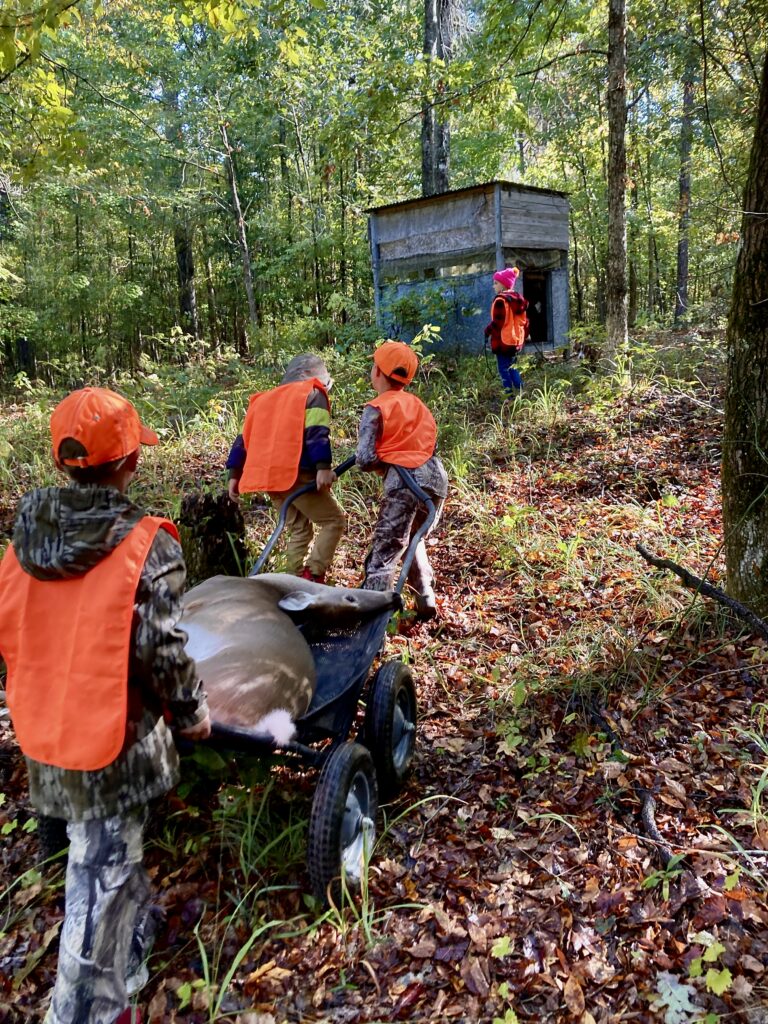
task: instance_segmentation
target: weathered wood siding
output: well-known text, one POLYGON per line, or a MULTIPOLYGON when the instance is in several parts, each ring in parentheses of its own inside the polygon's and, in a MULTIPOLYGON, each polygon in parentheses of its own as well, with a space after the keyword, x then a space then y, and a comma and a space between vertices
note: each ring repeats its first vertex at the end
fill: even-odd
POLYGON ((495 235, 493 207, 493 189, 485 193, 462 195, 427 204, 408 206, 372 214, 376 217, 380 259, 382 263, 396 260, 451 255, 465 255, 493 246, 495 235))
POLYGON ((534 343, 544 347, 566 345, 569 326, 568 289, 569 201, 565 195, 504 182, 493 182, 450 193, 370 211, 369 231, 372 251, 377 320, 386 334, 410 340, 425 322, 440 324, 442 340, 435 346, 444 350, 481 351, 493 293, 492 273, 500 265, 517 265, 523 270, 518 285, 525 295, 525 273, 530 270, 531 293, 543 307, 536 322, 534 343))
MULTIPOLYGON (((444 265, 454 258, 461 260, 494 252, 496 243, 494 204, 495 185, 491 184, 471 191, 416 202, 372 212, 371 217, 375 219, 379 263, 381 267, 427 265, 431 259, 436 266, 444 265)), ((567 251, 569 206, 567 197, 508 185, 501 185, 501 243, 504 248, 545 249, 567 251)))
POLYGON ((567 251, 569 242, 569 204, 566 197, 551 194, 519 191, 501 185, 502 245, 506 247, 537 249, 556 249, 567 251))

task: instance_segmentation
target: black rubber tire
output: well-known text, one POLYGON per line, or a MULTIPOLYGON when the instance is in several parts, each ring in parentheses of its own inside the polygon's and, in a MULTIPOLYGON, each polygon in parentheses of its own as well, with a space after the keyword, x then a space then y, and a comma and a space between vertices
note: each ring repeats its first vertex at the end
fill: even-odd
POLYGON ((330 897, 337 906, 341 893, 341 878, 343 865, 346 888, 353 892, 359 890, 375 840, 375 821, 378 805, 376 775, 370 752, 360 744, 348 740, 331 753, 323 768, 313 800, 310 820, 307 859, 312 892, 325 905, 330 897))
POLYGON ((68 849, 69 841, 66 830, 67 824, 66 820, 39 814, 37 832, 41 860, 50 861, 51 865, 66 865, 66 853, 62 856, 57 856, 68 849))
POLYGON ((365 735, 376 769, 379 793, 384 800, 395 796, 401 788, 411 768, 415 749, 417 718, 417 701, 414 680, 410 667, 399 661, 389 661, 379 668, 371 686, 365 716, 365 735))

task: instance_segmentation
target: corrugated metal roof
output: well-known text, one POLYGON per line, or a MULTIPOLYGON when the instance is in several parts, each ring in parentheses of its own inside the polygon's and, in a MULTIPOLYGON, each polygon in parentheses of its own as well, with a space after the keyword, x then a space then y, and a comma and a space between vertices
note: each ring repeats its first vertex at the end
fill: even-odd
POLYGON ((375 213, 415 204, 424 205, 438 201, 450 196, 459 195, 476 191, 482 191, 492 186, 499 185, 505 188, 522 192, 539 193, 567 197, 569 193, 562 191, 534 186, 529 186, 518 183, 501 180, 497 180, 451 190, 425 197, 419 196, 389 204, 368 208, 363 212, 370 213, 375 213))

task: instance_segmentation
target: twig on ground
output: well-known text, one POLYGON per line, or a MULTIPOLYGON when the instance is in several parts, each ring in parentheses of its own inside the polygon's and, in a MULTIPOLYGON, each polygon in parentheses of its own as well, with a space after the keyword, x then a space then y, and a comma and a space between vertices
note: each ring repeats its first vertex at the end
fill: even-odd
POLYGON ((650 792, 641 788, 637 787, 643 801, 641 807, 640 818, 647 837, 652 840, 655 846, 663 867, 666 868, 673 856, 671 847, 661 833, 656 823, 655 817, 656 803, 654 798, 650 792))
POLYGON ((638 543, 636 549, 646 561, 659 568, 667 569, 677 575, 688 588, 718 601, 726 606, 746 623, 759 635, 768 641, 768 623, 747 607, 736 600, 719 588, 704 581, 670 559, 655 557, 642 544, 638 543))

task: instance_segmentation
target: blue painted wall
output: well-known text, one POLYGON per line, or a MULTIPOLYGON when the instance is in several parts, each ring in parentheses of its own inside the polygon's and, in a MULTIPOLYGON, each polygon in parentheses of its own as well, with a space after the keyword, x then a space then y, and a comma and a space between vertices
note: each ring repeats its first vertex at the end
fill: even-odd
MULTIPOLYGON (((481 353, 484 346, 484 329, 490 318, 490 308, 493 297, 492 271, 468 275, 403 282, 385 281, 380 289, 379 302, 379 322, 384 335, 410 341, 426 321, 441 328, 441 343, 435 346, 437 350, 449 352, 481 353), (421 308, 423 315, 410 320, 402 306, 421 308)), ((567 346, 569 325, 568 272, 565 266, 547 273, 547 340, 544 348, 567 346)))

